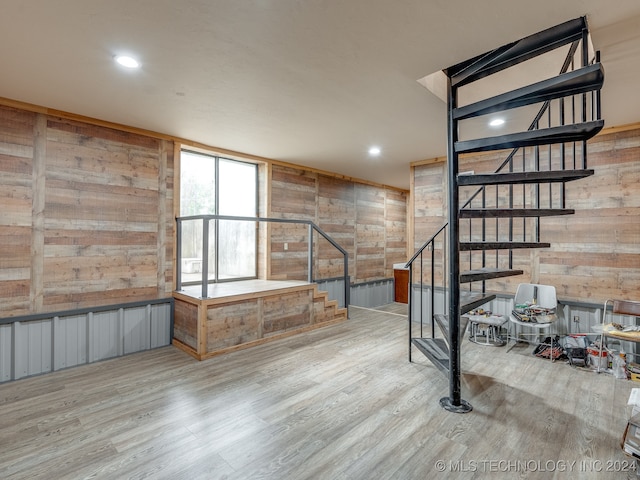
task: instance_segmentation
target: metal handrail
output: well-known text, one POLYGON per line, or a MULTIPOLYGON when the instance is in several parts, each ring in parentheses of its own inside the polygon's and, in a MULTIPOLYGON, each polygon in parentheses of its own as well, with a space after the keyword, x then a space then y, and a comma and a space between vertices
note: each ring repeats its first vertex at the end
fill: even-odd
POLYGON ((448 222, 442 225, 432 236, 432 237, 421 246, 412 257, 405 265, 405 268, 409 268, 418 256, 423 252, 425 248, 427 248, 429 244, 433 243, 436 237, 448 226, 448 222))
MULTIPOLYGON (((422 261, 423 251, 433 245, 437 236, 448 226, 448 221, 438 229, 414 254, 405 266, 410 272, 409 309, 409 357, 411 357, 411 335, 413 292, 413 264, 419 257, 422 261)), ((572 64, 575 55, 581 42, 584 50, 585 39, 572 42, 559 73, 560 75, 566 73, 572 64)), ((543 102, 539 110, 527 130, 534 130, 539 128, 539 123, 545 114, 551 115, 551 99, 543 102)), ((512 169, 514 157, 523 149, 517 146, 511 151, 494 172, 498 173, 508 166, 512 169)), ((482 194, 482 205, 485 206, 485 197, 486 189, 483 185, 473 193, 459 209, 469 208, 478 195, 482 194)), ((434 305, 433 294, 434 262, 432 261, 431 269, 432 287, 431 291, 432 333, 433 335, 433 315, 434 305)), ((598 90, 595 99, 594 113, 600 116, 600 93, 598 90)), ((482 231, 483 239, 485 238, 487 226, 483 218, 482 231)), ((562 207, 564 207, 564 182, 561 194, 562 207)), ((513 226, 510 219, 509 230, 510 239, 513 233, 513 226)), ((422 292, 424 282, 421 273, 420 284, 420 292, 422 292)), ((512 257, 511 250, 509 250, 509 266, 512 267, 512 257)), ((421 330, 422 328, 422 298, 420 304, 421 330)), ((593 61, 599 62, 599 55, 597 51, 593 61)), ((539 217, 537 221, 536 232, 539 237, 539 217)), ((485 252, 483 251, 482 265, 485 266, 485 252)), ((486 282, 482 281, 482 291, 484 292, 486 282)), ((586 159, 583 158, 583 168, 586 168, 586 159)), ((564 167, 564 151, 562 155, 563 169, 564 167)), ((471 237, 471 223, 468 230, 471 237)), ((584 115, 586 110, 584 106, 582 110, 584 115)), ((588 63, 584 58, 582 64, 588 63)), ((564 112, 561 117, 564 123, 564 112)), ((513 191, 509 195, 513 199, 513 191)), ((496 225, 496 239, 498 234, 496 225)), ((583 102, 586 97, 583 93, 583 102)), ((496 254, 496 265, 498 260, 496 254)), ((583 57, 586 55, 583 50, 583 57)))
POLYGON ((423 305, 424 287, 425 283, 423 278, 424 270, 422 263, 424 250, 430 250, 431 254, 430 256, 431 268, 429 295, 431 333, 431 337, 435 339, 435 242, 437 237, 446 230, 448 223, 444 223, 436 232, 432 237, 419 248, 410 260, 406 263, 405 268, 409 269, 408 321, 409 362, 411 360, 411 345, 413 337, 413 321, 414 295, 413 274, 414 262, 419 258, 420 262, 419 297, 420 338, 424 337, 424 318, 423 305))
POLYGON ((212 220, 239 221, 285 223, 303 225, 307 225, 309 229, 308 262, 308 279, 309 283, 313 283, 313 270, 312 266, 313 248, 313 231, 315 231, 320 235, 342 254, 343 258, 344 268, 343 278, 344 282, 344 288, 345 308, 348 308, 350 290, 348 270, 348 255, 347 251, 317 225, 310 220, 288 219, 264 217, 258 217, 236 216, 204 214, 206 215, 196 215, 176 217, 177 227, 177 242, 176 289, 180 290, 182 285, 181 278, 181 225, 183 221, 199 220, 203 221, 203 261, 202 282, 202 298, 207 298, 208 288, 208 258, 207 249, 204 248, 209 242, 208 233, 208 223, 212 220))
MULTIPOLYGON (((566 73, 571 63, 571 61, 575 53, 580 42, 578 41, 572 43, 561 69, 559 75, 566 73)), ((545 101, 529 126, 527 130, 530 131, 538 128, 538 123, 552 102, 548 100, 545 101)), ((499 173, 507 165, 512 161, 514 156, 522 147, 515 147, 505 159, 500 166, 496 169, 494 173, 499 173)), ((461 209, 468 207, 480 192, 484 191, 486 187, 482 186, 475 193, 471 195, 469 199, 462 205, 461 209)))

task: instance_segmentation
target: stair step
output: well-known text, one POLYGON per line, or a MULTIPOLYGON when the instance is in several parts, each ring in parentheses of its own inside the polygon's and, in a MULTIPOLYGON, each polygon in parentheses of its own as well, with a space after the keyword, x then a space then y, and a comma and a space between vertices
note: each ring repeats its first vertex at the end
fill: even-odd
POLYGON ((569 43, 581 40, 583 31, 588 28, 586 17, 580 17, 542 31, 470 59, 446 69, 445 73, 451 78, 452 86, 461 86, 472 82, 558 48, 569 43))
MULTIPOLYGON (((448 345, 449 333, 449 324, 448 315, 440 314, 435 314, 434 317, 436 323, 439 327, 443 335, 445 340, 448 345)), ((459 341, 461 341, 463 337, 466 330, 469 318, 465 316, 461 316, 459 324, 459 341)))
POLYGON ((552 244, 543 242, 510 242, 506 241, 502 242, 498 241, 496 242, 460 242, 460 251, 494 250, 509 249, 549 248, 552 244))
POLYGON ((528 209, 515 208, 498 208, 470 209, 469 208, 460 210, 459 215, 460 218, 503 218, 526 217, 544 217, 553 216, 570 215, 575 213, 575 209, 536 209, 532 208, 528 209))
POLYGON ((521 275, 524 273, 523 270, 490 268, 481 268, 483 269, 478 269, 461 272, 460 277, 460 283, 467 283, 498 278, 521 275))
POLYGON ((468 153, 497 150, 508 149, 531 146, 588 140, 597 134, 604 127, 604 120, 595 120, 595 121, 573 124, 541 129, 531 130, 516 133, 456 142, 454 148, 457 153, 468 153))
POLYGON ((604 70, 601 63, 597 63, 508 92, 478 102, 454 109, 453 114, 454 119, 459 120, 542 102, 566 96, 578 94, 600 89, 604 81, 604 70))
POLYGON ((443 338, 413 338, 412 343, 440 370, 446 374, 448 374, 449 368, 449 350, 443 338))
POLYGON ((460 295, 460 314, 463 315, 468 312, 477 308, 491 301, 496 298, 496 294, 485 294, 481 293, 469 292, 462 291, 460 295))
POLYGON ((460 175, 457 177, 459 186, 473 186, 492 185, 515 184, 548 183, 565 182, 585 178, 594 174, 594 169, 584 169, 582 170, 561 170, 541 171, 519 172, 496 173, 467 175, 460 175))

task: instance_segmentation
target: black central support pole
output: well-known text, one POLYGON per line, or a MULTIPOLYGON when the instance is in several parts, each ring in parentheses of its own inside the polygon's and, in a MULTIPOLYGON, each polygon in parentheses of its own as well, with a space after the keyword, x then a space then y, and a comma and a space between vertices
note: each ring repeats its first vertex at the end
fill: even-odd
POLYGON ((448 91, 448 180, 449 190, 448 200, 449 248, 449 290, 450 294, 448 315, 449 325, 449 345, 450 349, 449 368, 449 397, 440 398, 440 405, 446 410, 457 413, 466 413, 472 411, 472 406, 467 402, 461 399, 461 385, 460 376, 461 372, 460 357, 460 293, 459 228, 459 196, 457 179, 458 171, 458 156, 455 150, 455 144, 458 139, 457 121, 453 117, 453 111, 457 104, 457 87, 452 87, 451 78, 447 75, 448 91))

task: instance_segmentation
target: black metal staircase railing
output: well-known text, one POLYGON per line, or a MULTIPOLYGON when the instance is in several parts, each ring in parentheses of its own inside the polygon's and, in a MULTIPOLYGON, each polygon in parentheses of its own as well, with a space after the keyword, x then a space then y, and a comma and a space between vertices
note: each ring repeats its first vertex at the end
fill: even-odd
POLYGON ((456 412, 468 412, 472 408, 460 396, 460 348, 466 312, 495 298, 487 290, 486 281, 525 273, 523 269, 514 268, 514 251, 526 248, 547 248, 551 244, 541 241, 541 217, 573 214, 575 210, 566 208, 566 182, 591 176, 595 171, 587 169, 587 140, 597 134, 605 124, 601 118, 600 93, 605 74, 597 53, 590 58, 587 18, 581 17, 535 34, 444 70, 448 84, 448 223, 421 247, 407 264, 410 271, 409 346, 414 345, 441 369, 449 374, 450 393, 440 401, 445 409, 456 412), (568 51, 557 76, 463 106, 458 105, 460 88, 540 55, 568 45, 568 51), (471 118, 542 103, 528 129, 503 135, 460 140, 459 135, 460 123, 471 118), (422 266, 424 249, 434 251, 435 240, 439 235, 446 236, 448 246, 440 254, 447 258, 446 279, 442 283, 442 308, 447 314, 435 312, 435 274, 431 272, 430 297, 423 298, 425 273, 421 269, 415 286, 414 264, 419 259, 422 266), (458 172, 459 155, 505 149, 512 150, 493 173, 458 172), (431 323, 431 338, 424 338, 423 329, 425 310, 431 323), (412 328, 417 313, 420 317, 420 337, 413 337, 412 328), (445 339, 435 338, 435 324, 439 325, 445 339), (419 310, 415 308, 415 291, 420 294, 419 310), (469 284, 468 292, 462 292, 461 284, 469 284), (466 187, 479 187, 470 193, 466 187), (461 271, 463 263, 468 270, 461 271))

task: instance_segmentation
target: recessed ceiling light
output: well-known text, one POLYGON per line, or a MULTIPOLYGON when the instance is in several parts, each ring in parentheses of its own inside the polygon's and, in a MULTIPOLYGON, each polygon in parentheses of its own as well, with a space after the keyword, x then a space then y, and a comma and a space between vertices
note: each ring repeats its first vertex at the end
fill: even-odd
POLYGON ((371 148, 370 146, 368 153, 372 156, 376 156, 380 155, 381 151, 381 149, 380 148, 376 146, 372 146, 371 148))
POLYGON ((128 68, 138 68, 140 65, 138 61, 131 57, 129 56, 121 55, 115 57, 116 62, 121 65, 128 68))
POLYGON ((489 123, 490 126, 495 127, 503 125, 505 122, 504 120, 500 118, 498 118, 491 120, 489 123))

